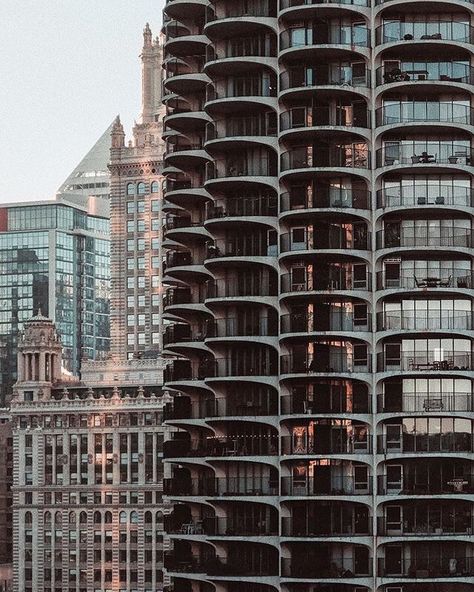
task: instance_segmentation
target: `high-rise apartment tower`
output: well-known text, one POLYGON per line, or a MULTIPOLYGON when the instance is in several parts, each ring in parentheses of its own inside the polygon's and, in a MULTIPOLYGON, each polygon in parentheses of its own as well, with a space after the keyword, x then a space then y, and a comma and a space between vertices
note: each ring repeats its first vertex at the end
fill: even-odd
POLYGON ((166 564, 178 592, 466 592, 474 590, 473 495, 473 310, 474 48, 472 4, 459 0, 346 0, 168 0, 165 9, 165 138, 166 210, 171 216, 166 233, 167 254, 165 313, 178 321, 164 336, 168 350, 179 356, 166 371, 166 385, 179 391, 167 421, 183 430, 164 446, 168 470, 167 492, 175 507, 167 526, 175 545, 166 564))

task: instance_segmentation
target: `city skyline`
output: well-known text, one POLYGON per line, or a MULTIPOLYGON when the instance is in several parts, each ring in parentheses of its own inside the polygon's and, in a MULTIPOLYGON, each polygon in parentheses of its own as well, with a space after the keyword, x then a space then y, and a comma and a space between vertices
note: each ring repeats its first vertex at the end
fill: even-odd
POLYGON ((162 0, 138 0, 131 5, 123 0, 105 1, 98 5, 88 0, 78 5, 51 0, 41 5, 28 1, 19 5, 11 0, 1 3, 5 23, 0 48, 4 57, 0 69, 3 84, 0 90, 0 101, 3 107, 0 119, 3 135, 0 152, 4 172, 0 181, 0 203, 53 199, 61 184, 95 142, 113 118, 119 113, 128 136, 140 106, 140 71, 138 67, 144 25, 148 20, 155 36, 160 33, 162 0), (87 98, 91 91, 97 96, 93 101, 87 98), (79 73, 80 85, 74 85, 79 73), (28 161, 28 175, 23 167, 28 161), (106 67, 112 59, 112 67, 106 67), (106 35, 99 34, 105 29, 106 35))

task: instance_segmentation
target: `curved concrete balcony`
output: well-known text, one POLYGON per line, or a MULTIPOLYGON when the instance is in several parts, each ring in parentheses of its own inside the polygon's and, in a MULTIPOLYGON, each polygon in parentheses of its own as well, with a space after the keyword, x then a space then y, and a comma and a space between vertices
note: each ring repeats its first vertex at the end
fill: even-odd
POLYGON ((352 310, 338 310, 342 307, 329 307, 319 312, 317 303, 314 307, 314 312, 302 313, 294 313, 286 314, 281 316, 280 334, 281 338, 290 338, 299 334, 306 336, 311 333, 320 332, 367 332, 371 330, 371 319, 369 315, 362 318, 357 318, 352 310))
POLYGON ((367 97, 371 82, 371 72, 365 65, 358 62, 351 65, 342 65, 338 62, 328 64, 325 70, 311 65, 293 66, 289 65, 287 70, 280 74, 280 97, 286 99, 293 99, 310 100, 315 90, 321 91, 326 90, 333 93, 335 97, 342 97, 353 96, 354 98, 367 97))
POLYGON ((171 38, 168 31, 167 36, 167 40, 164 47, 165 51, 168 55, 179 56, 183 56, 203 54, 206 50, 209 40, 206 36, 199 32, 186 31, 179 27, 174 27, 171 38))
POLYGON ((454 226, 441 233, 437 228, 429 229, 426 226, 426 232, 420 227, 413 229, 407 228, 379 230, 376 234, 376 241, 377 249, 407 249, 428 248, 435 249, 439 248, 462 249, 468 249, 472 248, 474 235, 472 230, 462 226, 454 226))
POLYGON ((404 169, 445 169, 453 172, 457 170, 465 173, 466 165, 470 167, 473 162, 474 153, 467 141, 463 144, 453 141, 419 140, 411 141, 395 140, 390 142, 386 142, 384 147, 376 150, 376 164, 377 168, 383 167, 393 169, 399 168, 404 169))
POLYGON ((433 352, 406 352, 397 356, 392 358, 386 353, 382 352, 377 355, 379 372, 402 373, 418 373, 423 375, 441 373, 470 373, 474 368, 472 353, 465 351, 458 351, 444 350, 437 355, 433 352))
MULTIPOLYGON (((291 516, 282 516, 282 538, 317 538, 321 537, 349 539, 353 537, 369 537, 372 533, 372 525, 369 519, 369 510, 366 505, 351 501, 335 501, 327 502, 317 500, 305 502, 305 506, 298 505, 298 510, 291 516)), ((286 505, 291 514, 295 504, 290 502, 286 505)))
POLYGON ((273 111, 268 111, 262 114, 255 114, 251 116, 239 117, 233 116, 226 119, 208 123, 206 127, 206 149, 210 151, 219 150, 232 150, 249 145, 263 146, 276 149, 277 124, 276 115, 273 111))
POLYGON ((399 210, 400 208, 409 209, 415 208, 431 209, 435 211, 443 211, 444 208, 449 209, 457 209, 469 211, 474 207, 474 191, 469 187, 459 186, 455 188, 449 185, 440 185, 438 188, 433 188, 429 191, 416 188, 410 188, 402 186, 383 189, 377 191, 377 208, 385 210, 394 209, 399 210))
POLYGON ((317 354, 296 355, 288 354, 281 356, 281 372, 284 378, 291 378, 290 374, 296 377, 320 375, 345 374, 353 374, 358 373, 365 374, 370 372, 371 364, 370 358, 364 357, 356 358, 352 353, 344 351, 334 351, 329 353, 329 359, 325 359, 317 354))
POLYGON ((234 303, 234 299, 242 301, 242 303, 253 302, 265 304, 273 304, 273 299, 277 298, 277 291, 276 282, 273 282, 268 279, 262 279, 261 284, 251 282, 246 284, 237 278, 233 279, 222 279, 210 280, 207 284, 206 300, 226 301, 228 298, 234 303))
POLYGON ((282 394, 281 399, 281 412, 282 416, 333 415, 351 415, 355 414, 366 415, 370 413, 372 407, 367 385, 361 382, 349 380, 347 381, 320 380, 310 383, 303 383, 293 388, 292 394, 282 394))
POLYGON ((427 62, 427 69, 415 70, 410 66, 409 61, 405 62, 398 60, 389 60, 387 64, 376 68, 376 83, 377 89, 380 93, 386 90, 392 92, 396 90, 401 92, 406 90, 412 92, 419 87, 419 90, 448 92, 457 91, 461 88, 472 94, 472 85, 474 81, 474 68, 468 64, 460 61, 446 62, 446 67, 444 62, 427 62), (393 65, 398 61, 400 65, 393 65))
POLYGON ((269 222, 278 215, 278 201, 277 197, 274 193, 270 192, 264 192, 260 195, 251 196, 247 194, 240 197, 234 196, 226 198, 222 198, 206 204, 205 213, 206 227, 209 228, 231 227, 233 222, 237 224, 241 223, 241 218, 245 218, 245 222, 252 221, 265 223, 269 222))
POLYGON ((303 141, 315 135, 322 136, 329 136, 335 132, 342 134, 353 134, 369 139, 368 126, 368 113, 366 109, 361 109, 360 112, 352 113, 350 106, 334 106, 326 105, 312 107, 302 106, 294 107, 280 113, 280 138, 284 141, 298 140, 303 141))
MULTIPOLYGON (((402 578, 410 580, 416 580, 431 579, 438 583, 446 578, 460 581, 471 582, 474 575, 474 554, 471 548, 471 555, 460 554, 458 549, 454 549, 450 551, 446 549, 446 554, 438 552, 434 552, 432 557, 425 553, 425 556, 418 559, 408 560, 402 556, 394 558, 378 558, 378 573, 385 578, 402 578), (452 556, 455 555, 454 562, 452 556)), ((399 552, 402 553, 402 547, 399 552)))
POLYGON ((281 495, 285 497, 310 498, 313 497, 335 497, 368 496, 372 493, 372 482, 370 479, 365 482, 359 481, 352 475, 334 475, 330 474, 328 478, 319 482, 312 478, 282 477, 281 482, 281 495))
POLYGON ((327 214, 341 211, 342 214, 349 210, 355 215, 367 218, 370 207, 371 198, 369 190, 363 189, 340 189, 333 187, 316 186, 314 189, 305 191, 299 188, 285 192, 280 195, 280 217, 299 219, 310 213, 308 210, 328 210, 327 214), (359 210, 360 212, 352 211, 350 210, 359 210))
POLYGON ((252 109, 273 108, 275 105, 275 99, 277 95, 277 82, 275 76, 269 73, 259 74, 248 73, 244 76, 236 77, 230 77, 220 80, 216 80, 208 84, 206 88, 206 110, 221 109, 225 108, 237 111, 240 109, 252 109))
POLYGON ((241 478, 233 477, 181 480, 176 478, 164 479, 164 494, 173 497, 186 497, 191 496, 217 498, 227 497, 234 498, 260 496, 273 497, 278 495, 278 480, 274 480, 268 477, 249 476, 241 478))
POLYGON ((305 146, 291 149, 281 154, 280 163, 281 178, 284 179, 303 173, 307 176, 320 172, 327 173, 326 169, 331 169, 332 174, 336 174, 340 168, 341 174, 347 174, 347 169, 354 169, 354 174, 365 177, 370 166, 370 152, 364 142, 353 144, 347 144, 331 145, 324 147, 319 144, 315 146, 305 146))
POLYGON ((387 500, 396 503, 404 499, 408 500, 413 497, 430 496, 455 500, 465 497, 470 500, 474 491, 474 475, 470 461, 455 460, 444 458, 430 458, 426 457, 422 460, 426 470, 422 473, 416 470, 418 463, 416 459, 402 459, 398 461, 392 461, 382 468, 377 478, 378 495, 387 496, 387 500))
POLYGON ((248 74, 248 70, 258 70, 259 68, 268 68, 274 71, 278 70, 277 59, 276 35, 268 36, 264 33, 260 35, 258 31, 253 35, 248 37, 249 31, 246 31, 246 37, 235 38, 233 43, 227 40, 217 41, 212 45, 208 45, 206 51, 206 59, 205 70, 208 75, 214 77, 220 77, 230 74, 248 74))
POLYGON ((308 59, 320 57, 331 59, 340 55, 344 56, 357 54, 368 56, 369 38, 369 29, 359 21, 349 25, 337 24, 330 22, 320 22, 314 26, 311 22, 307 26, 293 27, 280 32, 280 57, 284 59, 297 59, 301 57, 308 59))
POLYGON ((196 18, 199 16, 203 16, 206 8, 208 4, 208 0, 166 0, 164 11, 167 16, 173 19, 181 20, 185 20, 191 17, 196 18))
POLYGON ((313 274, 311 270, 307 271, 305 267, 294 268, 293 273, 282 274, 281 279, 281 294, 285 296, 294 295, 295 297, 308 296, 315 292, 360 292, 362 297, 371 287, 371 274, 367 272, 365 265, 361 264, 361 270, 354 273, 351 264, 345 268, 342 264, 333 267, 328 273, 322 274, 317 269, 313 274))
POLYGON ((464 102, 446 101, 402 101, 388 105, 384 105, 375 110, 376 124, 379 128, 377 133, 392 132, 398 129, 423 132, 427 129, 431 132, 449 130, 456 131, 463 130, 471 134, 474 121, 474 109, 464 102))
POLYGON ((326 16, 350 15, 355 13, 367 16, 367 8, 369 4, 368 0, 280 0, 280 17, 285 20, 298 18, 302 19, 318 17, 320 13, 326 16))
POLYGON ((473 327, 473 315, 471 311, 442 311, 432 313, 427 311, 423 312, 418 310, 416 313, 411 311, 389 311, 377 313, 377 330, 382 332, 429 332, 456 332, 471 331, 473 327))
POLYGON ((271 437, 267 434, 237 434, 227 437, 209 437, 204 440, 170 440, 163 443, 163 455, 166 460, 182 458, 226 458, 231 462, 237 457, 272 457, 278 455, 278 439, 276 435, 271 437))
POLYGON ((420 41, 425 42, 430 42, 449 41, 462 44, 472 44, 474 40, 474 28, 470 25, 468 21, 464 22, 460 21, 455 22, 447 20, 445 21, 431 21, 427 20, 423 22, 416 20, 411 21, 409 16, 405 16, 405 20, 401 22, 388 21, 383 23, 375 29, 375 39, 376 45, 387 44, 397 44, 401 42, 411 43, 420 41))
POLYGON ((209 323, 206 338, 209 340, 217 340, 235 337, 254 337, 252 338, 274 336, 278 336, 278 323, 276 315, 270 316, 262 316, 252 322, 245 322, 243 318, 217 318, 209 323))
MULTIPOLYGON (((474 448, 473 444, 472 423, 470 420, 461 418, 450 419, 451 426, 456 421, 469 424, 470 432, 451 432, 443 433, 435 431, 436 427, 441 425, 443 417, 429 417, 430 429, 434 431, 423 432, 403 433, 399 439, 392 440, 388 433, 377 436, 377 453, 393 457, 405 455, 454 455, 458 454, 460 459, 464 456, 468 459, 474 448)), ((420 423, 425 421, 423 418, 420 423)))
POLYGON ((304 456, 353 455, 367 455, 371 453, 371 441, 368 425, 361 422, 335 419, 331 420, 319 420, 315 419, 309 426, 292 426, 293 436, 281 436, 281 455, 286 457, 295 456, 304 456), (328 423, 334 428, 331 432, 327 429, 328 423), (310 428, 312 435, 307 435, 310 428), (323 422, 319 426, 318 421, 323 422))
POLYGON ((218 539, 223 537, 237 539, 250 537, 254 538, 273 537, 278 536, 278 532, 277 519, 261 522, 253 522, 247 519, 243 515, 224 517, 220 516, 212 517, 205 517, 195 523, 181 523, 178 521, 171 523, 167 529, 167 533, 173 535, 180 535, 180 534, 200 536, 204 538, 218 539))
POLYGON ((244 184, 258 185, 262 185, 270 189, 276 189, 277 185, 276 180, 277 164, 274 152, 269 150, 267 155, 262 155, 263 159, 259 161, 256 155, 249 151, 247 159, 241 157, 229 158, 226 160, 216 160, 207 164, 206 169, 205 187, 210 190, 214 189, 223 191, 234 188, 238 188, 244 184))
POLYGON ((425 414, 442 414, 447 412, 464 414, 474 412, 474 396, 472 392, 430 392, 416 394, 409 394, 401 392, 395 394, 391 393, 381 394, 377 395, 377 408, 379 413, 393 415, 402 413, 425 414))
POLYGON ((181 215, 167 214, 166 217, 164 227, 165 236, 166 240, 170 240, 180 242, 180 243, 191 240, 202 240, 206 241, 211 238, 210 234, 204 229, 202 220, 193 220, 190 215, 181 215))
POLYGON ((262 3, 256 2, 252 3, 244 2, 241 0, 222 1, 218 5, 207 11, 206 17, 205 32, 211 38, 216 39, 224 37, 232 30, 233 35, 239 35, 244 36, 249 34, 256 34, 264 29, 274 32, 277 32, 277 16, 276 3, 262 3))
POLYGON ((311 252, 318 251, 357 251, 362 252, 361 256, 367 256, 364 252, 370 250, 371 238, 370 233, 368 233, 365 224, 354 225, 330 224, 324 227, 315 224, 311 233, 309 225, 306 233, 302 234, 304 229, 298 227, 298 235, 294 232, 282 234, 280 238, 280 255, 284 256, 291 253, 305 254, 305 251, 311 252), (349 226, 350 230, 346 227, 349 226))
POLYGON ((359 579, 364 584, 372 572, 372 565, 369 559, 369 548, 350 543, 344 544, 344 551, 338 543, 329 543, 324 550, 318 548, 316 544, 292 543, 292 558, 282 557, 282 579, 307 580, 313 582, 319 581, 357 583, 359 579), (364 549, 364 553, 358 553, 358 560, 355 562, 354 553, 356 547, 364 549))
POLYGON ((402 273, 395 277, 390 277, 390 274, 386 272, 377 272, 377 290, 390 290, 390 294, 405 291, 421 291, 425 292, 426 290, 439 292, 444 290, 448 292, 470 291, 474 285, 474 276, 471 271, 464 268, 449 267, 449 268, 428 273, 402 273))

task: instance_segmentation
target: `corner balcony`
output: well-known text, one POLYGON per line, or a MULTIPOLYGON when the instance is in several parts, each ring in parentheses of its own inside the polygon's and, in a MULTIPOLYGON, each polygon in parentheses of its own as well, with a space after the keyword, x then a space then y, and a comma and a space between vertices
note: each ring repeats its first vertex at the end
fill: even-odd
POLYGON ((319 479, 315 479, 308 477, 282 477, 281 482, 281 495, 291 497, 303 497, 350 496, 366 496, 372 494, 372 480, 358 481, 354 476, 348 475, 329 474, 325 478, 319 479))
POLYGON ((473 326, 472 312, 468 311, 458 312, 454 311, 449 311, 433 313, 423 312, 398 311, 382 312, 377 313, 377 331, 440 331, 467 331, 472 330, 473 326))
POLYGON ((301 333, 306 334, 316 332, 366 332, 371 330, 371 318, 367 316, 364 318, 357 318, 353 311, 345 310, 338 310, 334 307, 330 307, 328 316, 326 308, 319 313, 317 305, 315 305, 315 313, 292 313, 281 316, 281 322, 280 333, 283 335, 295 333, 301 333))
POLYGON ((455 351, 441 350, 437 355, 436 351, 423 353, 419 352, 406 352, 397 356, 392 357, 387 353, 380 353, 377 355, 379 372, 415 372, 419 373, 442 372, 461 372, 472 371, 474 368, 472 354, 466 351, 455 351))
POLYGON ((371 364, 370 358, 366 357, 356 358, 352 353, 343 351, 335 351, 329 353, 329 360, 325 356, 321 356, 317 354, 295 355, 281 355, 281 373, 285 375, 295 374, 311 376, 317 374, 339 374, 366 373, 370 372, 371 364))
POLYGON ((448 412, 455 413, 470 413, 474 411, 474 397, 472 392, 439 392, 433 391, 416 394, 405 393, 404 392, 380 394, 377 397, 377 403, 378 412, 391 414, 396 413, 410 413, 423 414, 444 413, 448 412))

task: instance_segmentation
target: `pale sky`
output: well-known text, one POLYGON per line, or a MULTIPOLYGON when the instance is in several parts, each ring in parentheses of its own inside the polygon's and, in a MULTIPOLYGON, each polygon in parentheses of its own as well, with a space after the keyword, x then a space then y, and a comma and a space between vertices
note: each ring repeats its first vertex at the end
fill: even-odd
POLYGON ((140 112, 140 62, 138 57, 142 46, 142 30, 148 20, 155 36, 161 28, 163 0, 0 0, 0 203, 53 198, 57 189, 119 112, 129 137, 131 125, 140 112))

